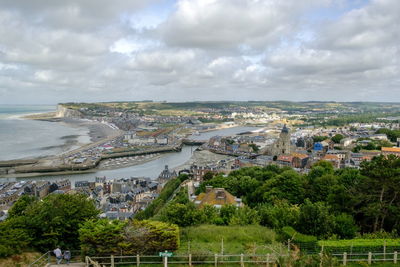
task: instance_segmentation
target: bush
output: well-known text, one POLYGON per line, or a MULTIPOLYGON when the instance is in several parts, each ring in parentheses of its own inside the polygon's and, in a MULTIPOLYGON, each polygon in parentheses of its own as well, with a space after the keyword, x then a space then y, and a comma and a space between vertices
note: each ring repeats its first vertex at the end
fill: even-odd
POLYGON ((86 255, 107 256, 113 254, 120 253, 120 244, 123 240, 123 231, 127 223, 122 221, 116 220, 111 221, 107 219, 102 219, 100 220, 91 220, 84 223, 79 230, 79 236, 80 244, 82 252, 86 255))
POLYGON ((302 234, 298 232, 293 228, 289 226, 285 226, 287 227, 283 227, 280 231, 283 241, 287 241, 289 239, 295 243, 302 243, 317 244, 317 239, 315 236, 302 234))
POLYGON ((335 217, 335 222, 334 233, 340 237, 338 238, 345 239, 349 239, 354 238, 358 229, 356 225, 352 216, 344 213, 341 214, 335 217))
POLYGON ((12 218, 0 223, 0 257, 8 257, 8 256, 21 253, 23 250, 27 248, 32 240, 29 233, 27 229, 24 228, 25 222, 24 224, 23 218, 12 218))
POLYGON ((302 234, 296 231, 294 228, 287 226, 288 227, 284 227, 279 231, 280 237, 283 242, 290 240, 290 243, 296 245, 304 252, 310 251, 311 252, 318 250, 318 241, 316 237, 315 236, 302 234))
POLYGON ((268 204, 263 204, 258 206, 257 209, 261 219, 260 224, 262 225, 271 227, 275 229, 280 229, 285 226, 294 226, 298 223, 299 215, 299 207, 296 205, 292 205, 285 201, 277 201, 274 205, 268 204))
POLYGON ((300 210, 299 222, 296 229, 305 234, 308 234, 316 236, 320 238, 327 238, 332 234, 332 230, 334 226, 334 218, 329 212, 329 207, 324 202, 320 202, 312 203, 307 198, 303 205, 301 205, 300 210))
POLYGON ((256 210, 250 208, 246 206, 239 208, 236 209, 236 211, 231 218, 229 222, 229 225, 242 225, 242 226, 246 225, 259 224, 260 220, 260 218, 256 210))
POLYGON ((173 224, 155 221, 139 221, 135 220, 130 222, 124 230, 124 242, 120 245, 125 247, 124 250, 128 255, 143 254, 154 254, 164 250, 173 251, 179 249, 179 227, 173 224))
POLYGON ((192 203, 185 204, 175 203, 169 203, 161 213, 159 217, 161 221, 172 223, 181 226, 191 226, 196 225, 202 223, 203 219, 201 210, 196 209, 195 205, 192 203))
POLYGON ((94 204, 94 200, 89 200, 84 194, 51 194, 43 199, 42 201, 38 201, 28 207, 25 213, 26 220, 30 235, 33 237, 32 245, 36 248, 45 251, 52 249, 57 246, 65 247, 67 246, 71 249, 79 248, 78 233, 79 226, 87 220, 97 217, 99 213, 94 204))
POLYGON ((139 221, 135 220, 128 223, 119 221, 110 221, 106 219, 95 221, 89 221, 84 224, 79 231, 79 237, 81 244, 81 250, 88 255, 99 255, 122 254, 126 255, 147 254, 153 254, 160 251, 169 250, 176 250, 179 246, 179 228, 175 225, 167 223, 155 221, 139 221))

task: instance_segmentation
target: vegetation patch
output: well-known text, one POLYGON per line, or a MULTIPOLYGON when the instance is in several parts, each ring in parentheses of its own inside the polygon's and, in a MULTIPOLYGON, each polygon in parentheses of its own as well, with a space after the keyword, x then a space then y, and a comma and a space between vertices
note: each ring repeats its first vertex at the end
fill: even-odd
POLYGON ((399 246, 400 248, 400 239, 363 239, 355 238, 357 239, 337 240, 322 240, 318 241, 319 246, 330 247, 328 246, 337 247, 348 247, 352 246, 354 247, 356 246, 369 247, 384 246, 386 243, 386 246, 399 246))
POLYGON ((275 232, 269 228, 257 225, 239 226, 226 226, 204 225, 193 227, 189 227, 181 228, 181 244, 177 253, 186 254, 189 252, 193 254, 213 254, 222 252, 225 254, 238 254, 242 253, 251 254, 264 254, 273 252, 273 251, 282 249, 282 245, 276 241, 277 236, 275 232))

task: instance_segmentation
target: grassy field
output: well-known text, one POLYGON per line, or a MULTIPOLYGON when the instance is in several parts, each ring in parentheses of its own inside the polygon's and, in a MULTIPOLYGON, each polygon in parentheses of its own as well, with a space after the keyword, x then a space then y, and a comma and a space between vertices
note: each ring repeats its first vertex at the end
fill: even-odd
POLYGON ((247 254, 264 254, 274 252, 274 251, 279 252, 285 249, 280 243, 276 241, 276 233, 272 230, 268 228, 256 225, 244 226, 227 226, 205 225, 194 227, 181 228, 181 244, 177 254, 187 254, 190 249, 192 254, 210 254, 221 253, 222 247, 224 254, 238 254, 242 253, 247 254))
POLYGON ((376 263, 369 265, 365 262, 361 263, 350 263, 345 266, 354 267, 365 267, 369 266, 374 267, 394 267, 399 266, 399 264, 389 263, 376 263))
POLYGON ((326 240, 320 241, 317 243, 321 246, 330 247, 328 246, 337 247, 359 246, 363 247, 363 246, 367 247, 384 246, 384 245, 386 241, 386 246, 400 246, 400 239, 352 239, 348 240, 326 240))

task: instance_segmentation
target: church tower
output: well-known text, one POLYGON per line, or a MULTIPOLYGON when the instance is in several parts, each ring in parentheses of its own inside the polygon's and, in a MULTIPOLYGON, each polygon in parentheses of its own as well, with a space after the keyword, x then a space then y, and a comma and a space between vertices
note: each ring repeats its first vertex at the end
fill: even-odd
POLYGON ((275 144, 273 151, 273 154, 277 156, 277 155, 290 154, 291 152, 290 134, 290 130, 286 127, 286 124, 285 124, 282 129, 278 139, 276 143, 275 144))

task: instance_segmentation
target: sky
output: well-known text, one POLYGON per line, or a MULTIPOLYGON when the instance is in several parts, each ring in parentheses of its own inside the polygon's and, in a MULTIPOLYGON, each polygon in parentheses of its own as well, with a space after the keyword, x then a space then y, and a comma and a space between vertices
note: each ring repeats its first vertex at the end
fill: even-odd
POLYGON ((0 104, 52 104, 64 102, 134 101, 143 100, 165 101, 278 100, 305 101, 309 100, 330 101, 373 101, 400 102, 400 0, 141 0, 73 0, 65 1, 43 0, 0 0, 0 104))

